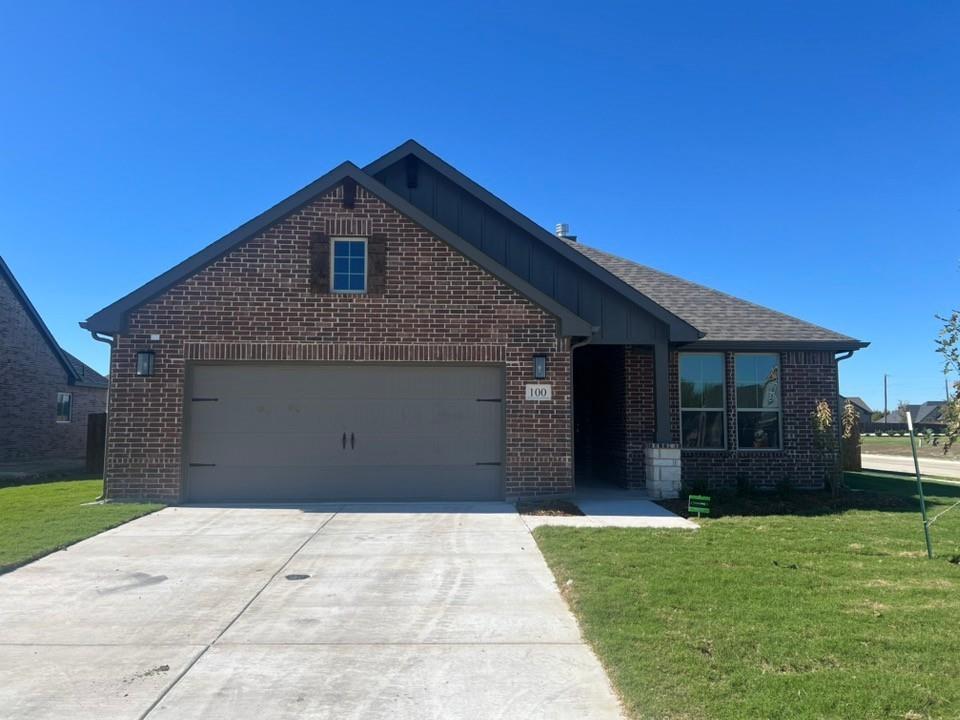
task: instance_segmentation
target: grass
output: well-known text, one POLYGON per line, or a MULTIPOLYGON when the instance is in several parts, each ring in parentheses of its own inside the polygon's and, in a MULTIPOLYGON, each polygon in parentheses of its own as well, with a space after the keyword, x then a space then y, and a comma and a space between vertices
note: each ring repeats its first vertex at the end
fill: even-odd
POLYGON ((86 505, 98 499, 102 491, 102 479, 86 479, 0 487, 0 573, 6 572, 54 551, 128 521, 164 507, 158 504, 113 503, 96 505, 86 505))
MULTIPOLYGON (((763 500, 753 500, 739 516, 731 502, 723 506, 725 517, 703 521, 700 531, 542 527, 534 535, 632 718, 873 718, 960 718, 960 564, 960 507, 933 525, 935 560, 926 560, 914 483, 900 475, 849 472, 847 493, 839 511, 821 496, 771 501, 770 514, 764 514, 763 500)), ((924 485, 932 515, 960 499, 960 486, 931 483, 924 485)))
MULTIPOLYGON (((861 437, 862 452, 867 453, 912 456, 909 436, 903 437, 872 437, 861 437)), ((918 443, 918 456, 936 459, 960 460, 960 443, 954 444, 946 456, 943 451, 944 438, 937 438, 939 444, 935 446, 930 444, 924 439, 922 443, 918 443)))

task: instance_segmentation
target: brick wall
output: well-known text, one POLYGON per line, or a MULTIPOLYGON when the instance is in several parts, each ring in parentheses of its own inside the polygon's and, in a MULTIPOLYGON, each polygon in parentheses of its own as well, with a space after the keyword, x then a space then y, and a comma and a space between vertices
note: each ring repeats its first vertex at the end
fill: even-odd
POLYGON ((645 445, 656 440, 655 398, 654 377, 654 361, 652 349, 630 346, 625 349, 624 371, 626 390, 625 414, 626 418, 626 485, 632 488, 643 488, 645 484, 645 445))
POLYGON ((67 385, 67 373, 6 281, 0 278, 0 462, 49 458, 81 458, 85 455, 87 413, 104 411, 107 390, 67 385), (68 423, 56 423, 57 392, 73 393, 72 421, 68 423))
POLYGON ((111 357, 111 414, 108 432, 107 491, 110 497, 157 497, 171 502, 181 499, 183 386, 187 361, 201 357, 245 360, 342 359, 354 362, 412 361, 467 362, 483 347, 495 347, 506 370, 506 487, 508 496, 568 492, 572 484, 570 424, 570 360, 568 344, 557 337, 557 320, 360 187, 353 210, 341 207, 342 188, 337 188, 239 247, 131 314, 128 332, 118 337, 111 357), (381 295, 342 295, 313 293, 310 288, 310 233, 365 236, 387 235, 385 292, 381 295), (553 386, 553 402, 528 403, 524 399, 524 384, 529 381, 532 354, 548 355, 548 379, 553 386), (134 376, 136 351, 155 350, 155 376, 144 378, 134 376), (158 343, 148 340, 151 333, 162 335, 158 343))
MULTIPOLYGON (((836 461, 835 457, 826 457, 815 447, 810 415, 817 400, 826 399, 838 420, 837 393, 837 364, 831 352, 780 352, 783 446, 781 450, 737 450, 737 430, 735 406, 734 353, 724 353, 726 372, 726 448, 722 450, 682 450, 682 470, 685 483, 704 482, 713 487, 735 487, 740 476, 756 487, 770 488, 782 481, 788 481, 798 488, 819 488, 836 461)), ((643 348, 628 348, 626 357, 627 393, 627 426, 628 478, 632 486, 643 487, 643 448, 645 443, 653 441, 655 427, 652 353, 643 348)), ((669 372, 672 438, 679 443, 678 352, 670 355, 669 372)))

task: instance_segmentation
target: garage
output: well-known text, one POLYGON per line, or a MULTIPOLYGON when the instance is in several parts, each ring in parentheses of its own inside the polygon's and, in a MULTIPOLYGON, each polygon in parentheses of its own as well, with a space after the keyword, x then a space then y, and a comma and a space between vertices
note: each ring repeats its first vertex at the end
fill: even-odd
POLYGON ((192 502, 275 502, 345 500, 485 500, 502 498, 503 444, 502 370, 499 366, 345 365, 279 363, 197 364, 190 366, 185 398, 186 426, 186 493, 192 502))

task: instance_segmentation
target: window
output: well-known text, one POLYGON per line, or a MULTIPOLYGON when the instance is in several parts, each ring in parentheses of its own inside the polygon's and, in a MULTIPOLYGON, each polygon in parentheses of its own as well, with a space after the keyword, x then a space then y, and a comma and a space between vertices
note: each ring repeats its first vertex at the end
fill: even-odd
POLYGON ((735 361, 738 448, 743 449, 779 449, 781 445, 781 411, 779 362, 777 354, 737 354, 735 361))
POLYGON ((682 353, 679 359, 681 422, 681 439, 683 448, 723 449, 725 445, 725 407, 724 356, 720 354, 682 353))
POLYGON ((331 288, 333 292, 342 293, 365 293, 367 288, 367 244, 365 239, 341 239, 333 238, 332 243, 332 251, 331 255, 332 269, 331 273, 332 281, 331 288))
POLYGON ((72 399, 72 395, 69 393, 57 393, 57 399, 56 422, 71 422, 72 399))

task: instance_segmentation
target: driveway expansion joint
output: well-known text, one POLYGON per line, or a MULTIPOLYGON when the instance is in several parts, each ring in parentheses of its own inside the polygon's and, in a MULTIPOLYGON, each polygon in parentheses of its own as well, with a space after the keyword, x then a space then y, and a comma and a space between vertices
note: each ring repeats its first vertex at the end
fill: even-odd
POLYGON ((236 622, 247 610, 263 592, 283 571, 300 551, 323 530, 330 521, 337 515, 338 511, 334 510, 330 516, 324 520, 318 528, 303 541, 283 563, 263 584, 234 616, 210 643, 206 644, 203 648, 163 690, 158 696, 140 716, 138 720, 145 720, 163 700, 169 693, 209 650, 236 622))

